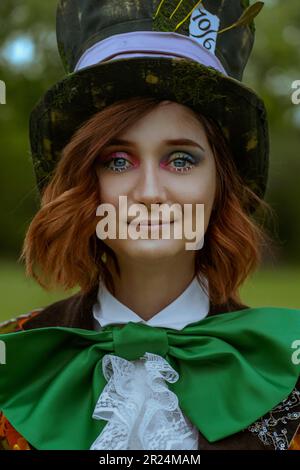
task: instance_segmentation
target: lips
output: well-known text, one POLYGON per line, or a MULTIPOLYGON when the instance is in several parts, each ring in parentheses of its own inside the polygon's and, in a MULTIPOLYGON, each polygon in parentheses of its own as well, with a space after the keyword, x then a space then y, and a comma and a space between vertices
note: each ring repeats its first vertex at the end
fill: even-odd
POLYGON ((172 222, 166 221, 151 221, 153 222, 149 221, 150 222, 146 221, 145 221, 138 223, 142 226, 148 226, 165 225, 171 224, 174 222, 170 221, 172 222))
POLYGON ((174 221, 168 221, 152 220, 154 221, 149 220, 145 220, 136 222, 132 220, 128 222, 129 225, 132 221, 134 225, 149 226, 161 225, 165 225, 174 223, 174 221))

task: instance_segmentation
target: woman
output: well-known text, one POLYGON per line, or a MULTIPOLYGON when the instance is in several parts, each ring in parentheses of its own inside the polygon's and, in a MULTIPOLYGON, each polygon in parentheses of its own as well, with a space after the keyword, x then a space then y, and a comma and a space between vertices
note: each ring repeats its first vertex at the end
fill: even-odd
MULTIPOLYGON (((217 56, 192 39, 192 27, 199 15, 211 24, 240 16, 245 8, 238 1, 218 9, 219 2, 213 1, 199 7, 193 1, 183 7, 192 14, 189 30, 174 35, 168 21, 176 12, 163 11, 163 3, 133 3, 128 11, 117 9, 123 2, 111 2, 94 11, 88 1, 78 15, 72 16, 67 8, 74 8, 74 2, 62 2, 58 10, 58 40, 63 57, 76 72, 49 92, 33 113, 31 120, 31 139, 38 185, 42 197, 41 206, 26 234, 22 256, 26 260, 27 273, 47 289, 53 285, 63 286, 66 290, 80 284, 79 293, 2 325, 0 339, 6 344, 8 361, 0 378, 0 397, 2 444, 6 449, 296 449, 299 444, 300 404, 300 368, 296 349, 300 328, 300 310, 271 307, 252 308, 241 304, 238 289, 259 263, 261 246, 270 239, 252 216, 254 210, 269 208, 261 197, 265 189, 268 142, 263 104, 256 95, 230 76, 241 74, 251 48, 253 28, 246 26, 224 36, 224 44, 218 48, 229 57, 235 34, 243 34, 248 43, 241 52, 239 72, 235 61, 227 62, 227 72, 217 56), (192 211, 184 222, 192 222, 203 243, 200 249, 187 250, 188 235, 175 238, 175 231, 182 223, 180 211, 187 206, 204 208, 202 223, 192 211), (116 208, 117 217, 106 218, 117 230, 130 227, 150 237, 103 236, 105 231, 96 229, 104 214, 97 207, 116 208), (80 30, 88 35, 79 56, 75 53, 74 18, 80 19, 80 30), (113 25, 106 38, 90 29, 95 15, 113 25), (124 28, 151 12, 154 28, 134 31, 124 28), (133 212, 121 210, 119 197, 125 197, 130 209, 135 205, 148 211, 142 223, 133 212), (135 55, 140 46, 140 55, 169 54, 170 58, 131 58, 113 61, 122 54, 135 55), (152 203, 166 210, 151 224, 152 203), (172 229, 170 237, 160 238, 162 224, 172 229), (183 58, 179 56, 182 39, 185 45, 183 58), (169 214, 166 209, 174 204, 177 210, 169 214), (93 83, 86 93, 82 83, 93 83), (228 115, 230 110, 239 110, 238 114, 228 115), (145 41, 138 46, 137 36, 145 41)), ((251 21, 255 13, 248 10, 251 21)))

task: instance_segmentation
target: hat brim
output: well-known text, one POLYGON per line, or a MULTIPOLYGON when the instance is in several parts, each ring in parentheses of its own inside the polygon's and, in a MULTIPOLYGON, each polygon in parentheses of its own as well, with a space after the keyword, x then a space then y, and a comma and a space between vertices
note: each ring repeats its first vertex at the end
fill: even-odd
POLYGON ((67 145, 73 134, 90 116, 118 100, 139 95, 152 96, 165 100, 171 100, 187 106, 213 119, 218 123, 228 143, 238 170, 244 181, 259 197, 264 197, 268 174, 269 142, 266 110, 262 99, 252 90, 237 80, 224 75, 212 68, 187 59, 152 57, 137 57, 139 58, 121 59, 101 63, 70 74, 48 90, 31 112, 30 119, 30 137, 33 162, 39 192, 48 183, 63 148, 67 145))

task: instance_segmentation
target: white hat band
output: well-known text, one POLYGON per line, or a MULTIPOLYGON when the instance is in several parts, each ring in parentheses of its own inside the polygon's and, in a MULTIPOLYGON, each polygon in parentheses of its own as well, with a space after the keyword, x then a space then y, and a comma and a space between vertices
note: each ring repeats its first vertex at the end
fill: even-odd
POLYGON ((223 74, 228 76, 223 66, 217 57, 194 39, 174 32, 144 31, 136 31, 121 34, 117 34, 98 42, 85 51, 77 63, 74 70, 75 72, 87 67, 106 61, 110 61, 118 59, 137 57, 152 56, 190 59, 206 66, 212 67, 223 74))

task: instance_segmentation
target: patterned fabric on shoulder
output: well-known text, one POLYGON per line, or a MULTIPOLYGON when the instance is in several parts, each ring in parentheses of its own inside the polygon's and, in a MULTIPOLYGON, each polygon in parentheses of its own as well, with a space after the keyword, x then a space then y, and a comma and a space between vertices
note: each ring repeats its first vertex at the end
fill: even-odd
MULTIPOLYGON (((30 450, 32 449, 30 445, 26 440, 10 423, 4 415, 0 409, 0 450, 30 450)), ((0 323, 0 334, 4 334, 19 331, 23 329, 22 327, 24 323, 32 318, 38 314, 43 308, 39 308, 31 311, 25 314, 22 314, 16 317, 0 323)))
POLYGON ((40 311, 44 309, 43 308, 39 308, 31 311, 25 314, 22 314, 14 318, 12 318, 3 322, 0 322, 0 334, 10 333, 13 332, 22 330, 23 328, 22 329, 23 324, 40 313, 40 311))
POLYGON ((32 450, 30 445, 26 440, 10 423, 6 418, 0 410, 0 450, 32 450))
POLYGON ((262 441, 265 446, 272 446, 272 450, 300 450, 300 380, 299 378, 297 385, 287 398, 280 403, 269 412, 250 426, 247 429, 253 433, 262 441))

